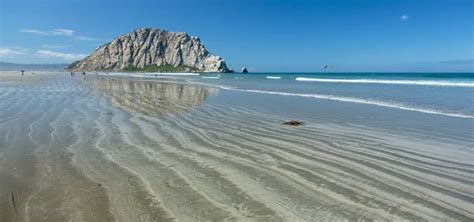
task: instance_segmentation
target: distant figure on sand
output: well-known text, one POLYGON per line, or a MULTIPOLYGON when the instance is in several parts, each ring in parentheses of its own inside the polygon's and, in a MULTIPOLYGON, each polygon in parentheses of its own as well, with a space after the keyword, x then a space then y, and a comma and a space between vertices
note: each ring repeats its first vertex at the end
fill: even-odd
POLYGON ((70 73, 71 77, 75 77, 73 76, 75 75, 74 72, 72 72, 70 73))
POLYGON ((22 77, 23 75, 24 77, 24 74, 25 70, 21 70, 22 77))

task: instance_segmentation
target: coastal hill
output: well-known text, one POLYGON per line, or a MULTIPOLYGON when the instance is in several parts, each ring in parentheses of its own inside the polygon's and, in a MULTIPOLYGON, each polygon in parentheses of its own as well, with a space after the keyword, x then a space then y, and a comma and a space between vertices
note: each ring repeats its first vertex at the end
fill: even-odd
POLYGON ((231 72, 222 58, 209 53, 197 37, 193 37, 183 32, 171 32, 159 29, 149 28, 140 28, 131 32, 118 36, 110 42, 99 47, 91 54, 85 58, 69 65, 67 70, 74 71, 122 71, 137 72, 141 71, 152 72, 231 72))

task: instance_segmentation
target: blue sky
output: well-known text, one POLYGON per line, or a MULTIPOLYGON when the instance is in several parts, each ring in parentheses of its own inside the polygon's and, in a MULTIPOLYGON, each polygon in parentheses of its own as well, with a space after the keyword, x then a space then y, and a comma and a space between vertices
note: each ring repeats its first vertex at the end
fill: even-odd
POLYGON ((183 0, 155 1, 107 0, 103 1, 81 0, 0 0, 0 61, 24 63, 69 63, 90 53, 97 47, 117 36, 139 27, 154 27, 172 31, 181 31, 200 37, 208 50, 224 58, 230 67, 238 70, 243 66, 249 67, 251 71, 297 71, 301 72, 322 71, 325 64, 335 65, 332 71, 474 71, 474 1, 470 0, 352 0, 274 1, 240 0, 183 0))

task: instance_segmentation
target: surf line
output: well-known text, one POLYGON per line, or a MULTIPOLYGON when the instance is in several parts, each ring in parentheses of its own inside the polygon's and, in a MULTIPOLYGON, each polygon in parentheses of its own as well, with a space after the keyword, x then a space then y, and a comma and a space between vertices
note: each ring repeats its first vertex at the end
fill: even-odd
POLYGON ((417 85, 424 86, 455 87, 474 87, 474 82, 466 82, 446 81, 442 81, 420 80, 392 80, 370 79, 332 79, 316 78, 298 77, 294 79, 297 81, 319 82, 328 83, 348 83, 371 84, 382 84, 405 85, 417 85))

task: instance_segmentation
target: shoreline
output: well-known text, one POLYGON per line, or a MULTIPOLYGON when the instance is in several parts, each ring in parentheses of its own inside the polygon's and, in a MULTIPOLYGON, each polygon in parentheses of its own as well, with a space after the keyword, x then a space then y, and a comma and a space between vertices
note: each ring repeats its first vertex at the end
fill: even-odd
MULTIPOLYGON (((326 94, 296 93, 280 91, 274 91, 239 88, 216 84, 211 82, 207 83, 198 81, 198 79, 183 79, 191 84, 196 84, 206 86, 219 88, 225 90, 253 93, 295 97, 301 97, 322 100, 328 100, 333 101, 376 106, 403 110, 407 111, 418 112, 429 114, 472 119, 474 118, 474 114, 470 114, 448 111, 437 109, 419 107, 399 102, 383 101, 371 99, 365 99, 361 98, 326 94)), ((347 82, 352 83, 382 84, 395 85, 433 86, 440 87, 451 87, 474 88, 474 84, 472 81, 466 82, 447 82, 416 80, 388 80, 384 81, 380 80, 373 80, 369 81, 363 80, 329 79, 316 79, 316 82, 343 83, 347 82)), ((226 77, 216 76, 207 76, 207 74, 199 73, 163 73, 159 74, 149 73, 143 73, 143 75, 132 74, 126 75, 119 73, 97 73, 90 75, 104 76, 108 76, 136 78, 143 78, 149 80, 160 78, 192 77, 196 76, 200 76, 201 79, 220 79, 226 77)), ((293 79, 297 82, 300 77, 296 77, 293 79)), ((310 78, 307 78, 309 82, 314 81, 310 78)), ((269 78, 266 76, 268 80, 276 77, 269 78)), ((282 77, 277 77, 279 81, 282 77)))

